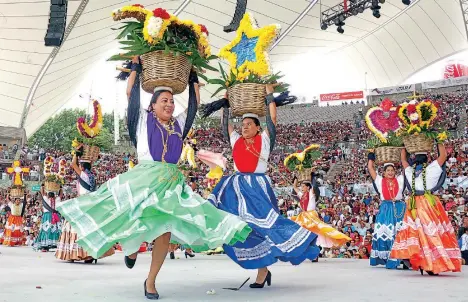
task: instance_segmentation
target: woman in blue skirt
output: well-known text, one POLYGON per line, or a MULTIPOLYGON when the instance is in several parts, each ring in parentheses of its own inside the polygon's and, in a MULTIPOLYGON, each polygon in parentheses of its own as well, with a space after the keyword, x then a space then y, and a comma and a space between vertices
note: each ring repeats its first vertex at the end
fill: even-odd
POLYGON ((401 228, 406 206, 402 195, 404 188, 404 179, 403 175, 396 176, 396 172, 394 164, 390 163, 385 163, 383 169, 384 174, 383 177, 376 172, 374 165, 375 157, 375 153, 369 153, 368 158, 368 170, 374 182, 374 186, 380 197, 381 203, 379 211, 376 218, 372 242, 372 247, 370 261, 370 266, 385 265, 387 269, 396 269, 401 261, 397 259, 390 259, 389 257, 397 232, 401 228))
MULTIPOLYGON (((260 132, 260 124, 257 114, 244 114, 242 118, 242 134, 237 133, 231 125, 226 125, 229 135, 236 174, 223 177, 217 185, 208 199, 220 209, 238 216, 250 226, 253 230, 245 242, 238 242, 232 246, 224 245, 224 251, 229 257, 245 269, 258 269, 256 282, 250 285, 251 288, 263 288, 265 283, 271 284, 272 273, 267 268, 279 260, 297 265, 307 259, 314 260, 319 254, 319 250, 315 243, 318 236, 292 221, 280 215, 278 207, 278 202, 271 186, 270 178, 265 175, 268 167, 268 158, 270 153, 271 139, 274 135, 275 130, 271 126, 276 124, 276 103, 272 94, 275 85, 266 85, 268 112, 267 118, 268 130, 260 132)), ((213 113, 205 109, 205 116, 213 113)), ((209 104, 208 107, 223 107, 209 104)), ((225 115, 223 122, 227 120, 225 115)))

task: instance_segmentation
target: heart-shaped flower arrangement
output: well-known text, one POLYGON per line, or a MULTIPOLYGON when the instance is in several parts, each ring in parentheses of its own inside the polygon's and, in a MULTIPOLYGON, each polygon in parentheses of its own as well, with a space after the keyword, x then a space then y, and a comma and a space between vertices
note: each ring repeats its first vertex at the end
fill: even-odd
POLYGON ((382 143, 388 143, 388 138, 390 133, 395 133, 399 132, 402 128, 402 124, 398 115, 398 111, 391 100, 387 98, 383 100, 380 106, 376 107, 370 108, 366 114, 365 120, 368 127, 378 138, 382 143))

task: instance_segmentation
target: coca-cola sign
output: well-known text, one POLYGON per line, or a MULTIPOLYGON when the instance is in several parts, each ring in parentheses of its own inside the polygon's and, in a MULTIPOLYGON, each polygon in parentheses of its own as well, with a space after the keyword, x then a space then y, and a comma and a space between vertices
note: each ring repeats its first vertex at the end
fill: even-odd
POLYGON ((340 101, 356 99, 361 99, 365 96, 364 95, 363 91, 356 91, 352 92, 333 93, 325 94, 320 94, 320 100, 321 102, 340 101))
POLYGON ((444 72, 444 76, 443 74, 444 79, 456 78, 466 76, 468 76, 468 67, 463 63, 465 62, 450 60, 452 61, 448 61, 445 67, 444 72))

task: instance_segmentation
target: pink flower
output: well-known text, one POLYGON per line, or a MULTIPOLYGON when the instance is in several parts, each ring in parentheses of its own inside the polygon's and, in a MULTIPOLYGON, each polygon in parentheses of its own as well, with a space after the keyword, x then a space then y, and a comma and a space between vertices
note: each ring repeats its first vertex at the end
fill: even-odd
POLYGON ((160 8, 156 8, 158 9, 153 10, 153 15, 162 19, 168 19, 170 18, 170 14, 164 9, 160 8))
POLYGON ((209 33, 205 25, 201 24, 199 24, 200 28, 203 33, 206 33, 206 35, 209 35, 209 33))
POLYGON ((136 7, 144 8, 144 6, 140 4, 134 4, 131 6, 136 7))

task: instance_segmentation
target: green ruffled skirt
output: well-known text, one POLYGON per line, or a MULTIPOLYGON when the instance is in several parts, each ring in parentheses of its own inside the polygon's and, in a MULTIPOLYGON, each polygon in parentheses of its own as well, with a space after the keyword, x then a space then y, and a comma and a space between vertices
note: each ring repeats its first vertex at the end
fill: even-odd
POLYGON ((219 210, 194 192, 185 183, 184 177, 176 165, 151 161, 143 161, 132 169, 110 180, 104 184, 96 191, 65 202, 60 204, 57 209, 71 225, 78 235, 78 243, 92 256, 97 259, 106 252, 117 242, 121 244, 127 256, 139 250, 141 242, 151 242, 161 235, 168 232, 172 234, 171 241, 191 247, 194 251, 198 252, 218 247, 224 244, 232 245, 239 241, 244 242, 251 230, 249 226, 235 215, 219 210))

